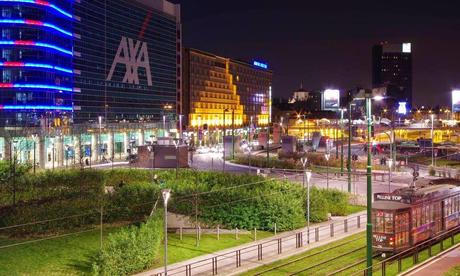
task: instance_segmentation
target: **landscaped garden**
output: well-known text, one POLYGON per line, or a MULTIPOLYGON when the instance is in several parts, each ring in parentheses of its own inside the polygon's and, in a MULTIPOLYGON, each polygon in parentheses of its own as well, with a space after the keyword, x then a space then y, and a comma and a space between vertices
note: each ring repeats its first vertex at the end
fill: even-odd
MULTIPOLYGON (((169 211, 198 219, 202 228, 219 228, 258 230, 258 238, 268 237, 276 225, 278 231, 292 230, 306 225, 306 193, 304 189, 293 183, 250 175, 236 175, 213 172, 199 172, 191 170, 181 170, 177 178, 174 171, 157 171, 139 170, 120 169, 108 170, 64 170, 46 171, 34 174, 25 166, 4 164, 0 166, 0 274, 81 274, 124 275, 162 265, 163 214, 160 193, 161 188, 171 188, 172 196, 168 206, 169 211), (101 218, 103 227, 100 232, 101 218)), ((171 263, 252 241, 252 235, 241 235, 238 240, 232 235, 221 235, 219 242, 215 236, 203 234, 199 247, 195 247, 193 235, 184 235, 180 241, 177 234, 170 234, 169 262, 171 263)), ((311 222, 325 221, 329 213, 336 215, 344 215, 361 209, 348 205, 348 195, 335 190, 323 190, 312 188, 311 193, 311 222)))

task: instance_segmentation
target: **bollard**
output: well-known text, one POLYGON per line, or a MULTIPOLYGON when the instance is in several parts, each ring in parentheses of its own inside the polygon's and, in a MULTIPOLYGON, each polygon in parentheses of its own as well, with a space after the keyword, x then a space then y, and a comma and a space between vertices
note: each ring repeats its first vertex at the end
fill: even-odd
POLYGON ((357 227, 360 228, 361 226, 361 216, 358 216, 357 219, 357 227))
POLYGON ((334 225, 332 222, 330 225, 330 237, 334 237, 334 225))
POLYGON ((180 239, 182 242, 183 238, 183 229, 181 226, 179 230, 180 232, 180 239))
POLYGON ((345 219, 344 222, 344 231, 345 233, 348 232, 348 219, 345 219))
POLYGON ((274 223, 274 235, 277 235, 277 225, 278 224, 274 223))
POLYGON ((220 240, 220 227, 221 226, 217 225, 217 240, 220 240))
POLYGON ((257 241, 257 230, 258 229, 254 228, 254 241, 257 241))
POLYGON ((315 228, 315 241, 318 242, 319 240, 319 227, 315 228))
POLYGON ((238 237, 238 228, 236 228, 235 231, 235 236, 236 240, 240 239, 238 237))

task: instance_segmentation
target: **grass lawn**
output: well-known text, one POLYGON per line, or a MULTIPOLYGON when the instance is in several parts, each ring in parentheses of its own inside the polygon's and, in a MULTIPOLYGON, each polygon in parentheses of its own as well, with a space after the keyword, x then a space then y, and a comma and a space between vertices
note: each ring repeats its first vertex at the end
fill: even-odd
MULTIPOLYGON (((331 273, 354 263, 365 259, 365 248, 360 249, 359 248, 365 245, 365 233, 360 233, 332 243, 316 248, 304 253, 269 264, 247 272, 241 275, 252 275, 285 264, 284 266, 262 274, 265 275, 286 275, 314 266, 316 266, 297 275, 325 275, 331 273), (357 238, 357 240, 323 253, 315 254, 321 251, 357 238), (345 255, 343 254, 355 249, 359 249, 357 252, 345 255), (287 263, 300 258, 304 258, 290 264, 287 263), (326 263, 317 266, 316 265, 322 262, 326 263)), ((364 262, 338 274, 341 275, 351 275, 363 270, 366 267, 364 262)), ((398 275, 398 261, 386 264, 386 275, 398 275)), ((402 271, 405 271, 414 265, 412 256, 402 259, 402 271)), ((419 263, 429 258, 428 249, 419 252, 419 263)), ((448 276, 460 275, 460 265, 450 270, 448 276)), ((437 244, 432 247, 432 255, 434 256, 440 252, 440 245, 437 244)), ((375 275, 381 275, 381 264, 374 267, 375 275)), ((444 249, 451 247, 451 240, 449 239, 444 241, 444 249)), ((454 244, 460 243, 460 233, 454 239, 454 244)), ((374 265, 379 263, 382 259, 379 257, 374 259, 374 265)))
MULTIPOLYGON (((0 249, 0 275, 81 275, 90 274, 91 270, 92 257, 97 254, 100 244, 100 238, 98 228, 94 231, 50 240, 41 241, 9 248, 0 249)), ((195 239, 194 235, 183 235, 183 240, 179 241, 179 235, 175 234, 168 234, 168 262, 173 263, 216 251, 253 241, 253 235, 248 235, 240 234, 237 241, 234 235, 220 235, 220 239, 218 242, 216 235, 202 235, 199 248, 195 246, 195 239)), ((267 232, 257 232, 257 238, 260 239, 273 235, 267 232)), ((158 263, 154 267, 162 266, 163 262, 163 250, 160 249, 161 257, 158 263)), ((12 240, 0 239, 0 245, 12 244, 12 240)), ((104 237, 111 232, 117 231, 118 228, 105 229, 104 237)), ((16 242, 21 242, 25 240, 17 240, 16 242)))
POLYGON ((354 205, 348 205, 347 208, 346 214, 349 215, 363 211, 364 211, 368 208, 366 206, 354 205))
POLYGON ((446 276, 460 276, 460 265, 456 266, 452 268, 447 272, 443 275, 446 276))

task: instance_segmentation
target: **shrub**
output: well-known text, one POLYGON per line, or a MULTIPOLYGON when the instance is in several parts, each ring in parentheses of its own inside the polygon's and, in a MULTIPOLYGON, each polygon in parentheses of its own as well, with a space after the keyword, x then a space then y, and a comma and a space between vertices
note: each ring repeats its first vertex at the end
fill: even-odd
POLYGON ((117 232, 109 235, 101 250, 92 265, 94 274, 101 275, 130 275, 134 273, 148 268, 154 263, 157 258, 160 245, 163 238, 163 218, 160 214, 160 212, 156 212, 153 216, 148 219, 146 223, 141 224, 139 227, 135 226, 124 228, 117 232))
POLYGON ((313 222, 321 222, 327 220, 328 208, 328 203, 322 193, 321 190, 316 188, 317 187, 312 187, 310 190, 310 221, 313 222))
POLYGON ((326 200, 328 208, 328 212, 336 216, 342 216, 347 215, 347 210, 349 199, 348 195, 347 194, 336 189, 331 189, 327 190, 322 188, 321 193, 322 197, 326 200))
POLYGON ((195 172, 191 174, 187 171, 185 179, 181 173, 179 180, 173 179, 167 182, 174 192, 170 206, 171 211, 190 216, 195 216, 195 201, 194 192, 199 194, 196 199, 198 203, 198 214, 201 221, 209 225, 221 225, 228 228, 251 229, 255 228, 263 230, 273 229, 275 222, 279 230, 289 230, 305 226, 305 190, 298 185, 282 181, 268 180, 260 176, 248 175, 233 175, 220 173, 202 172, 195 172))

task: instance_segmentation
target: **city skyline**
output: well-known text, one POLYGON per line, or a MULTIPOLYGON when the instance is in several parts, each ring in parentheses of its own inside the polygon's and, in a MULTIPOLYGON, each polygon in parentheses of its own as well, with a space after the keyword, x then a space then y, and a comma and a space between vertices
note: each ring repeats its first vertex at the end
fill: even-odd
POLYGON ((266 60, 274 73, 274 87, 273 92, 275 97, 284 96, 298 88, 302 80, 306 89, 339 88, 343 90, 353 88, 357 86, 370 87, 372 83, 372 46, 381 42, 397 43, 412 42, 413 62, 413 101, 415 105, 425 105, 429 103, 444 105, 450 105, 450 91, 460 85, 459 72, 454 62, 460 57, 455 50, 460 44, 455 32, 460 21, 456 16, 457 3, 421 5, 414 6, 414 2, 397 3, 389 1, 384 4, 366 3, 360 1, 346 4, 336 1, 325 4, 317 3, 313 4, 296 1, 283 6, 276 2, 270 1, 245 3, 241 1, 233 1, 231 5, 223 5, 206 0, 190 2, 176 0, 182 7, 184 45, 209 51, 222 55, 246 60, 257 59, 266 60))

